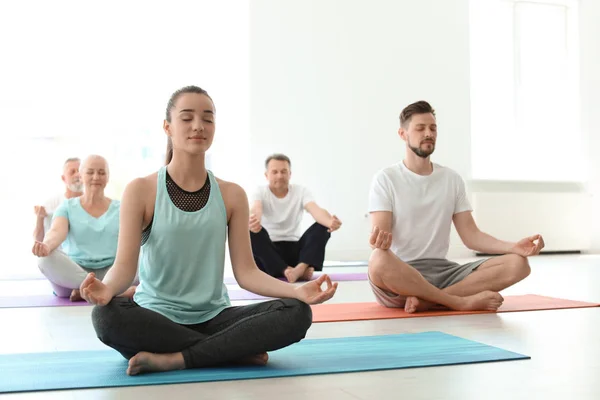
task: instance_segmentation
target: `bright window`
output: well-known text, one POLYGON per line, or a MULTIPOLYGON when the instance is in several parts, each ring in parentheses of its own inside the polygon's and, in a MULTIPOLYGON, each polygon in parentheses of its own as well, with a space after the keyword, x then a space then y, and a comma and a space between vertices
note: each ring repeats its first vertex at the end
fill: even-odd
POLYGON ((472 0, 470 17, 471 85, 472 178, 484 180, 575 181, 585 180, 582 170, 585 162, 579 116, 577 10, 575 1, 561 0, 552 1, 486 0, 472 0))
POLYGON ((162 126, 166 105, 172 92, 185 85, 198 85, 207 90, 215 102, 217 111, 217 132, 208 162, 218 176, 244 184, 249 136, 248 128, 249 52, 249 0, 174 0, 169 2, 125 1, 84 2, 71 0, 41 1, 0 2, 0 14, 4 17, 0 28, 2 63, 0 78, 0 112, 3 155, 0 159, 3 220, 0 238, 3 249, 10 249, 10 257, 0 264, 0 277, 38 274, 35 258, 31 255, 34 205, 62 190, 60 178, 64 158, 95 153, 106 156, 112 172, 107 194, 119 199, 125 185, 135 177, 153 172, 163 164, 166 139, 162 126))

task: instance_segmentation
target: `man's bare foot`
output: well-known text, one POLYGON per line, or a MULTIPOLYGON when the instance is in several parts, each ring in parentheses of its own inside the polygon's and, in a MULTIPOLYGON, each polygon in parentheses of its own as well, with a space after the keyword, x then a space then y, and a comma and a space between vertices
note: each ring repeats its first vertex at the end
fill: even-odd
POLYGON ((256 355, 243 358, 236 362, 235 364, 242 365, 256 365, 263 366, 267 364, 269 358, 267 352, 259 354, 256 355))
POLYGON ((127 375, 136 375, 147 372, 169 371, 174 370, 180 370, 185 368, 185 364, 182 352, 176 353, 161 354, 146 352, 140 352, 129 360, 129 365, 127 371, 127 375))
POLYGON ((295 282, 302 277, 306 270, 308 266, 308 265, 304 263, 300 263, 295 267, 287 267, 285 271, 284 270, 284 275, 288 281, 288 282, 293 283, 295 282))
POLYGON ((437 305, 436 304, 422 299, 420 299, 414 296, 410 296, 406 298, 405 307, 405 312, 410 313, 427 311, 437 305))
POLYGON ((464 302, 464 306, 461 307, 461 310, 467 311, 496 311, 503 303, 504 299, 499 293, 491 291, 485 291, 474 295, 463 297, 464 302))
POLYGON ((309 281, 312 279, 314 272, 314 267, 307 267, 304 273, 301 278, 302 280, 309 281))
POLYGON ((81 301, 84 299, 81 297, 80 290, 78 289, 73 289, 70 295, 70 298, 69 298, 71 302, 76 302, 81 301))

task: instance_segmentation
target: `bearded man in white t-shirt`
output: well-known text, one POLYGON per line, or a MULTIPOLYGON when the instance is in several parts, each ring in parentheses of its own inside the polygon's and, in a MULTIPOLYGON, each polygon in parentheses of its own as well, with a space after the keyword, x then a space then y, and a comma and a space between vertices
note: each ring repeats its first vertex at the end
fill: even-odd
POLYGON ((63 201, 67 199, 81 196, 83 193, 83 183, 81 179, 79 171, 80 165, 80 159, 75 157, 66 159, 63 165, 63 172, 61 178, 65 186, 65 191, 57 194, 48 198, 42 204, 34 206, 34 212, 36 216, 36 225, 33 232, 34 240, 39 242, 43 242, 45 235, 50 228, 53 215, 54 212, 63 201))
POLYGON ((284 276, 290 282, 311 279, 315 270, 322 271, 326 245, 332 232, 340 228, 341 222, 338 218, 319 206, 308 189, 303 186, 290 183, 291 173, 291 161, 285 154, 275 154, 268 157, 265 162, 267 185, 259 187, 252 196, 249 224, 253 254, 258 267, 269 275, 276 277, 284 276), (316 222, 301 235, 300 228, 304 211, 309 212, 316 222))
POLYGON ((530 274, 530 268, 527 257, 539 254, 544 245, 541 235, 530 236, 515 243, 499 240, 481 231, 472 217, 472 209, 467 196, 463 179, 454 170, 429 161, 437 140, 437 124, 434 110, 426 101, 419 101, 408 106, 401 112, 399 134, 406 144, 406 155, 403 161, 379 171, 374 177, 369 194, 369 209, 373 229, 369 240, 373 251, 369 261, 369 280, 377 301, 387 307, 402 307, 409 313, 426 310, 437 305, 456 310, 497 310, 505 300, 498 292, 522 280, 530 274), (481 253, 502 255, 461 265, 446 259, 452 222, 464 244, 469 248, 481 253))

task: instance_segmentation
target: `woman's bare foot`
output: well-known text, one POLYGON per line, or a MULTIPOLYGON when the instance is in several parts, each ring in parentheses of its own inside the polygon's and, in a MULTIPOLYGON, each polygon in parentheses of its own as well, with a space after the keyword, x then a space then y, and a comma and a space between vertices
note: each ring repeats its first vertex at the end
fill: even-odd
POLYGON ((80 290, 78 289, 73 289, 69 298, 71 302, 76 302, 81 301, 84 299, 81 297, 80 290))
POLYGON ((234 364, 243 365, 256 365, 263 366, 267 364, 269 358, 267 352, 263 353, 241 359, 237 362, 234 364))
POLYGON ((304 273, 301 278, 302 280, 309 281, 312 279, 314 272, 314 267, 307 267, 304 273))
POLYGON ((176 353, 171 353, 161 354, 146 352, 140 352, 129 360, 129 365, 127 371, 127 375, 136 375, 147 372, 169 371, 174 370, 180 370, 185 368, 185 364, 182 352, 176 353))
POLYGON ((284 272, 284 275, 288 281, 288 282, 293 283, 295 282, 302 277, 306 270, 308 266, 308 265, 304 263, 300 263, 295 267, 287 267, 284 272))
POLYGON ((503 303, 504 299, 499 293, 491 291, 485 291, 474 295, 463 297, 464 303, 460 310, 469 311, 496 311, 503 303))

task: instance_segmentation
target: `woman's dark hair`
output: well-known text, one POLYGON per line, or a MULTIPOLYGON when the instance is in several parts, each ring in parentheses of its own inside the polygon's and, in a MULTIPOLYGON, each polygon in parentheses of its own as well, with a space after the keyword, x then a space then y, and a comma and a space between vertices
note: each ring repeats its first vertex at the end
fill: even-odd
MULTIPOLYGON (((189 93, 201 94, 207 96, 212 102, 212 99, 207 92, 207 91, 197 86, 192 85, 181 88, 172 94, 168 102, 166 110, 166 117, 167 122, 171 123, 171 111, 175 106, 175 104, 181 95, 189 93)), ((169 164, 172 159, 173 155, 173 147, 172 142, 169 136, 167 143, 165 165, 169 164)))

